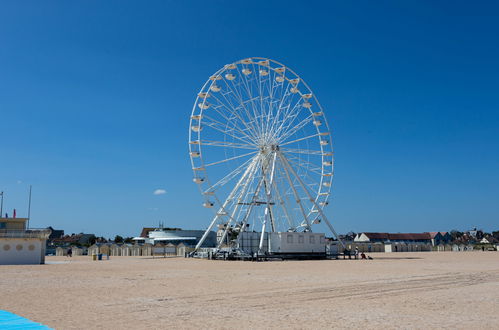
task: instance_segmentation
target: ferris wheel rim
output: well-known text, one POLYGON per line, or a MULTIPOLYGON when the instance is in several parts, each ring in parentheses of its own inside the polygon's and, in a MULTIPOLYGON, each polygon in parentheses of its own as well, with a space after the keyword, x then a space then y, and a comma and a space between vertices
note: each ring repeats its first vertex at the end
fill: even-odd
MULTIPOLYGON (((206 194, 215 185, 210 181, 210 177, 206 167, 211 164, 205 164, 201 136, 201 124, 198 132, 193 132, 193 121, 201 122, 204 112, 209 108, 204 108, 208 98, 199 96, 209 91, 215 82, 225 79, 221 75, 228 70, 228 66, 233 65, 237 65, 249 60, 253 66, 256 60, 269 62, 268 67, 275 71, 275 68, 270 67, 270 63, 274 63, 278 65, 286 71, 291 73, 298 78, 300 83, 304 85, 307 91, 309 91, 315 103, 320 111, 321 117, 324 121, 325 130, 330 139, 331 134, 328 122, 325 117, 323 109, 315 94, 306 82, 294 71, 290 68, 279 62, 268 58, 260 57, 253 57, 244 59, 225 65, 214 73, 203 85, 196 98, 191 114, 189 129, 189 148, 191 164, 195 177, 199 175, 199 171, 204 173, 204 179, 208 184, 208 189, 203 190, 200 184, 198 184, 200 191, 208 204, 206 194), (200 166, 196 166, 196 159, 199 159, 200 166), (192 153, 197 151, 200 153, 194 157, 192 153), (193 145, 197 145, 197 149, 193 149, 193 145), (197 141, 192 137, 198 136, 197 141), (200 98, 204 100, 200 103, 200 98), (199 119, 194 118, 199 115, 199 119)), ((319 201, 319 196, 322 192, 327 194, 326 200, 328 200, 330 195, 334 171, 334 155, 332 146, 330 145, 328 150, 331 150, 327 154, 328 159, 331 159, 329 167, 332 169, 328 172, 327 181, 325 178, 325 149, 323 145, 319 145, 320 149, 321 163, 321 173, 319 185, 319 189, 314 199, 315 201, 319 201)), ((218 205, 222 205, 223 198, 219 198, 214 190, 212 197, 216 200, 218 205)), ((244 149, 244 147, 250 147, 250 145, 245 146, 241 144, 239 145, 232 145, 232 147, 238 147, 244 149)), ((318 126, 316 126, 318 140, 322 142, 319 132, 318 126)), ((259 152, 255 150, 244 155, 248 155, 259 152)), ((309 109, 310 114, 313 116, 313 111, 309 109)), ((320 208, 323 209, 327 203, 320 208)), ((300 96, 304 95, 300 91, 300 96)), ((248 161, 253 159, 249 157, 248 161)))

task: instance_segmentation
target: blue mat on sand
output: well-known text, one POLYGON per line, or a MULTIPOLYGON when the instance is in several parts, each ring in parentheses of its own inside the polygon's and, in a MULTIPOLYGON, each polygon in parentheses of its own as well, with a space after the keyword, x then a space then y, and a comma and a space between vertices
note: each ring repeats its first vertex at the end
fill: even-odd
POLYGON ((0 310, 0 329, 4 329, 8 330, 13 329, 34 329, 52 330, 48 327, 39 323, 34 322, 7 311, 0 310))

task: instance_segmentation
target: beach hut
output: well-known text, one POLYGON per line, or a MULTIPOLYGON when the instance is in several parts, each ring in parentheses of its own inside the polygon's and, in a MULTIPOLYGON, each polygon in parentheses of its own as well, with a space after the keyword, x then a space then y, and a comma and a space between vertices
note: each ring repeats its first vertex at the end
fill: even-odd
POLYGON ((151 256, 152 254, 152 245, 148 243, 145 243, 147 244, 142 245, 142 256, 151 256))
POLYGON ((163 243, 159 242, 155 242, 155 243, 152 248, 152 255, 155 256, 161 256, 165 255, 165 246, 163 243))
POLYGON ((181 242, 178 246, 177 244, 177 256, 183 256, 181 257, 185 256, 185 249, 186 245, 182 243, 181 242))
POLYGON ((452 247, 452 251, 454 252, 458 252, 459 250, 459 245, 455 244, 453 244, 452 247))
POLYGON ((177 256, 180 256, 185 257, 186 255, 187 254, 193 251, 196 248, 188 246, 182 243, 181 242, 178 246, 177 244, 177 256))
POLYGON ((121 254, 121 249, 120 245, 115 244, 111 244, 110 249, 110 256, 120 256, 121 254))
POLYGON ((111 255, 110 254, 110 245, 108 244, 103 244, 99 246, 99 254, 111 255))
POLYGON ((129 244, 123 244, 121 247, 121 256, 130 256, 131 254, 131 248, 130 250, 131 245, 129 244))
POLYGON ((66 249, 61 247, 57 247, 56 250, 56 256, 65 256, 67 255, 67 251, 66 249))
POLYGON ((140 245, 136 244, 133 244, 135 245, 130 246, 130 255, 133 256, 141 256, 142 254, 142 250, 140 245))
POLYGON ((95 244, 94 244, 90 246, 87 251, 88 251, 88 255, 90 256, 99 254, 99 245, 95 244))
POLYGON ((165 251, 166 255, 176 255, 176 245, 172 244, 173 243, 167 243, 169 244, 165 245, 165 251))
POLYGON ((71 246, 72 251, 72 255, 75 256, 82 256, 83 254, 83 249, 75 246, 71 246))

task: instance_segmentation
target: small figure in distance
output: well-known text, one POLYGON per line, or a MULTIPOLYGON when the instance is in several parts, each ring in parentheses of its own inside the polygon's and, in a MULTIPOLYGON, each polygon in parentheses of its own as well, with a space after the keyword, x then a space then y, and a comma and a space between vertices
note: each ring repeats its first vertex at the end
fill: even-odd
POLYGON ((363 251, 361 254, 361 259, 362 259, 365 260, 363 259, 367 260, 366 256, 363 251))
POLYGON ((355 250, 355 259, 358 259, 359 251, 358 247, 356 247, 355 250))
POLYGON ((67 251, 67 255, 68 257, 72 257, 72 249, 70 246, 67 251))

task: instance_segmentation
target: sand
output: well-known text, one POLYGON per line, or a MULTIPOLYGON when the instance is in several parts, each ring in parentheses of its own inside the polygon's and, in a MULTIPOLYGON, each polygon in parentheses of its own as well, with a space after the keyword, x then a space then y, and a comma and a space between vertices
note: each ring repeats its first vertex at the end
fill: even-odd
POLYGON ((27 266, 0 266, 0 309, 7 310, 57 329, 107 329, 124 328, 147 329, 184 328, 265 328, 311 329, 324 328, 461 328, 499 328, 499 252, 424 252, 410 253, 372 254, 375 259, 370 261, 348 260, 265 262, 231 262, 176 258, 112 257, 109 261, 92 261, 90 257, 47 257, 47 265, 27 266))

